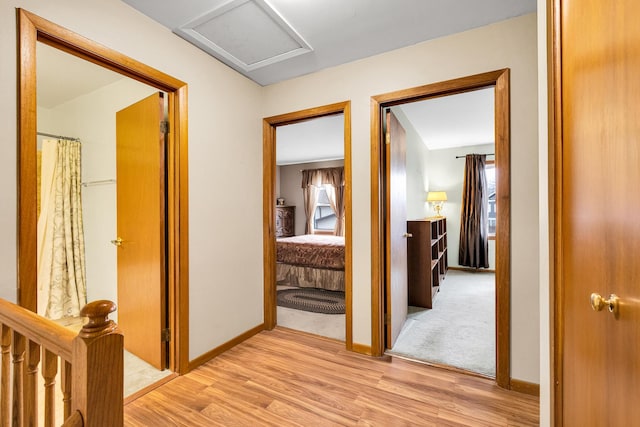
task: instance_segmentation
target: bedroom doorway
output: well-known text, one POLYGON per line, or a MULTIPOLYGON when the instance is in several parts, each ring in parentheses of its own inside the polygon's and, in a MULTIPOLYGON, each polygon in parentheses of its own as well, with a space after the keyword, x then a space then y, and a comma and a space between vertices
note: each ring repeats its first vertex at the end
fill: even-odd
POLYGON ((37 120, 36 116, 37 96, 36 77, 38 73, 36 61, 37 46, 41 44, 72 57, 76 61, 108 69, 132 80, 137 80, 165 93, 168 100, 168 120, 172 125, 167 135, 166 166, 166 189, 163 193, 167 204, 166 215, 166 269, 167 273, 166 312, 171 338, 160 345, 168 349, 168 367, 170 371, 181 373, 188 370, 188 335, 187 331, 188 303, 188 233, 178 231, 188 229, 186 130, 186 83, 182 82, 112 50, 88 40, 77 34, 23 10, 17 9, 20 28, 19 65, 20 90, 18 105, 19 129, 19 222, 18 252, 19 274, 18 301, 20 305, 35 311, 37 304, 36 282, 37 258, 35 242, 37 238, 36 214, 37 185, 36 148, 37 120))
MULTIPOLYGON (((495 148, 494 87, 487 87, 471 91, 395 105, 390 109, 406 132, 406 191, 406 221, 391 222, 394 226, 403 228, 394 235, 401 236, 405 231, 413 236, 401 240, 407 249, 407 270, 403 271, 407 281, 408 312, 395 337, 387 333, 387 354, 455 368, 495 378, 495 182, 494 154, 495 148), (464 192, 466 156, 478 154, 484 159, 483 175, 485 184, 483 192, 486 234, 482 239, 487 248, 481 255, 460 263, 458 259, 461 223, 462 200, 464 192), (437 254, 433 246, 423 244, 428 239, 438 239, 437 254), (428 267, 422 260, 426 250, 433 263, 428 267), (448 198, 443 202, 424 202, 430 198, 448 198)), ((392 182, 390 194, 395 194, 399 191, 392 182)), ((399 302, 400 298, 394 292, 392 302, 399 302)), ((391 270, 395 275, 398 268, 394 266, 391 270)), ((390 144, 394 145, 393 131, 390 144)))
POLYGON ((387 261, 384 250, 387 244, 386 231, 389 227, 385 207, 387 198, 386 187, 384 152, 385 141, 382 137, 385 112, 388 108, 416 101, 473 91, 487 87, 493 87, 495 100, 495 166, 500 174, 500 180, 496 192, 498 201, 496 247, 495 302, 496 352, 495 350, 496 370, 495 378, 498 385, 505 388, 510 388, 510 344, 509 339, 510 317, 510 263, 509 259, 510 241, 509 161, 510 157, 509 124, 509 69, 496 71, 394 92, 372 97, 372 208, 372 251, 373 255, 372 318, 372 351, 379 356, 384 354, 386 346, 385 321, 392 321, 394 313, 385 310, 387 299, 393 301, 394 295, 386 293, 387 261))
POLYGON ((351 348, 351 234, 350 102, 344 102, 263 119, 263 155, 264 287, 265 328, 272 329, 277 325, 343 341, 351 348))

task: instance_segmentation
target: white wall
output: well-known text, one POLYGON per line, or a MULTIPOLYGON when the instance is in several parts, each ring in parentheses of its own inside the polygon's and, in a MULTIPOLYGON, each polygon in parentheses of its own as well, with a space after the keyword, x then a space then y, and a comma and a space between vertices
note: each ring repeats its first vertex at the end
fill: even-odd
MULTIPOLYGON (((44 124, 38 116, 38 128, 54 134, 81 138, 82 143, 82 183, 116 179, 116 125, 115 116, 117 111, 154 93, 156 89, 131 79, 124 78, 119 81, 50 109, 50 116, 44 124)), ((109 242, 116 238, 116 184, 82 187, 87 281, 87 301, 106 299, 117 302, 117 248, 109 242)), ((117 321, 117 312, 111 317, 117 321)))
POLYGON ((262 161, 261 128, 263 89, 120 1, 106 0, 57 0, 53 2, 34 0, 3 0, 0 4, 0 51, 4 55, 0 64, 0 116, 6 118, 1 145, 3 154, 0 159, 0 227, 9 238, 0 241, 0 297, 16 300, 16 155, 16 7, 23 8, 188 83, 189 185, 189 341, 189 355, 192 359, 232 339, 263 322, 262 245, 262 161))
POLYGON ((538 0, 538 124, 539 140, 538 151, 539 173, 539 286, 540 354, 540 426, 546 427, 551 425, 552 416, 551 387, 551 361, 550 354, 551 350, 550 309, 552 305, 550 276, 549 199, 548 129, 547 62, 547 0, 538 0))
POLYGON ((344 166, 344 160, 314 162, 280 166, 280 197, 285 198, 285 204, 288 206, 296 206, 295 213, 295 235, 301 235, 305 233, 305 226, 306 220, 304 210, 304 203, 301 186, 302 178, 302 170, 309 169, 314 169, 344 166))
MULTIPOLYGON (((352 105, 354 305, 353 310, 354 342, 367 345, 371 343, 370 146, 370 97, 374 95, 506 67, 511 68, 512 192, 512 377, 530 382, 539 382, 540 271, 538 255, 543 234, 539 234, 538 161, 538 90, 537 85, 536 14, 532 14, 390 52, 263 88, 257 86, 123 3, 109 0, 58 0, 54 2, 3 0, 0 4, 0 92, 0 116, 7 118, 0 143, 4 154, 0 159, 0 228, 9 236, 16 236, 16 32, 15 7, 21 7, 189 83, 190 335, 190 358, 195 358, 262 322, 262 194, 261 118, 351 99, 352 105)), ((11 237, 0 242, 0 297, 16 300, 16 243, 11 237)))
POLYGON ((279 194, 281 194, 280 181, 280 174, 281 176, 280 166, 276 166, 275 175, 275 190, 276 198, 283 197, 279 194))
POLYGON ((352 101, 353 243, 353 337, 355 343, 367 345, 371 344, 371 299, 370 132, 370 96, 507 67, 511 69, 512 209, 512 377, 535 383, 539 381, 538 233, 537 86, 536 15, 531 14, 484 27, 422 43, 265 87, 266 103, 262 115, 266 117, 347 100, 352 101))

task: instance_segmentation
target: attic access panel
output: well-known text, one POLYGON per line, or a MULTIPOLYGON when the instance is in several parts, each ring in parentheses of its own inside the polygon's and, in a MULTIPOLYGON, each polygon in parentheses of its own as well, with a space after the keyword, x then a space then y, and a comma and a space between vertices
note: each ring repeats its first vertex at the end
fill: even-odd
POLYGON ((174 32, 233 68, 248 72, 312 51, 311 47, 266 0, 232 0, 175 29, 174 32))

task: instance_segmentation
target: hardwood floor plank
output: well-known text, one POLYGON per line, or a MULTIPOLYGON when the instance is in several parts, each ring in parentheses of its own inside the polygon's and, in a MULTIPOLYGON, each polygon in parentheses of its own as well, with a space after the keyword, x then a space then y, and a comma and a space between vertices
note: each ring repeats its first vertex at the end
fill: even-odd
POLYGON ((377 414, 384 415, 384 418, 395 418, 399 421, 407 422, 413 425, 428 425, 435 424, 438 420, 438 406, 426 405, 412 399, 396 395, 390 397, 388 393, 364 393, 358 397, 357 401, 363 408, 361 419, 371 418, 372 419, 381 419, 377 414))
POLYGON ((278 349, 270 349, 266 346, 253 344, 246 347, 261 352, 261 354, 267 353, 274 358, 273 363, 289 367, 298 364, 307 367, 312 366, 319 369, 320 373, 324 375, 346 377, 352 380, 367 386, 375 383, 382 375, 382 370, 374 365, 368 366, 362 364, 362 358, 340 357, 338 351, 333 352, 319 351, 313 347, 295 348, 285 346, 278 349))
POLYGON ((154 391, 132 402, 125 406, 124 417, 124 425, 134 427, 161 426, 166 427, 209 426, 214 427, 225 425, 214 422, 210 419, 203 416, 197 411, 182 405, 176 405, 174 400, 167 398, 167 396, 154 391))
POLYGON ((288 420, 295 423, 300 426, 307 426, 312 425, 316 427, 327 426, 325 427, 340 426, 346 425, 345 424, 332 421, 320 416, 315 415, 294 405, 276 400, 266 409, 271 413, 275 414, 288 420))
POLYGON ((374 358, 346 351, 343 343, 276 328, 272 331, 264 331, 206 363, 188 374, 173 380, 125 406, 125 426, 337 426, 441 426, 450 427, 473 426, 536 426, 539 421, 539 403, 536 397, 498 388, 493 381, 394 358, 374 358))
POLYGON ((283 426, 297 426, 297 424, 291 423, 285 418, 270 416, 265 413, 265 409, 251 404, 247 402, 243 403, 238 397, 227 395, 223 393, 213 393, 213 389, 209 387, 207 395, 210 399, 210 404, 200 412, 205 417, 221 425, 228 426, 247 426, 251 425, 272 426, 276 427, 283 426))

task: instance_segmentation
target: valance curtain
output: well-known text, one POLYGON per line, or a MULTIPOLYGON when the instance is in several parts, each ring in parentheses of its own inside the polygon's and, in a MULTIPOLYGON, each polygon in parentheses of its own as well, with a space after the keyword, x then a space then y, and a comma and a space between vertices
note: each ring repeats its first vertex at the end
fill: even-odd
POLYGON ((485 172, 486 156, 477 154, 466 155, 463 190, 460 229, 459 252, 458 262, 460 266, 466 266, 474 268, 489 268, 488 241, 488 216, 487 207, 488 199, 486 177, 485 172))
POLYGON ((345 184, 344 171, 344 167, 329 168, 306 170, 302 171, 302 186, 306 219, 305 234, 313 234, 313 218, 317 205, 317 193, 320 187, 324 187, 328 197, 330 206, 336 216, 336 223, 334 233, 337 236, 344 236, 345 209, 344 202, 344 190, 345 184))
POLYGON ((37 250, 38 264, 38 291, 37 295, 38 313, 52 319, 79 316, 80 310, 86 303, 86 281, 85 252, 81 194, 81 165, 80 161, 81 149, 80 142, 67 140, 44 140, 42 151, 41 186, 41 210, 38 220, 38 246, 37 250))

